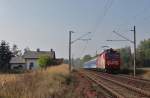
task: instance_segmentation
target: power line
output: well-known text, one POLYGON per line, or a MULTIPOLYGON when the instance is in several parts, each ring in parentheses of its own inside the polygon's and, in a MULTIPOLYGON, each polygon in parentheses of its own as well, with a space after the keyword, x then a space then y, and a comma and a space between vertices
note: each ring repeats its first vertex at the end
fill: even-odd
POLYGON ((102 18, 100 19, 99 24, 97 24, 96 28, 95 28, 95 30, 93 31, 93 35, 91 36, 91 40, 94 36, 99 26, 101 25, 105 17, 106 17, 107 13, 109 10, 111 8, 112 4, 113 4, 114 0, 111 0, 111 1, 110 0, 107 0, 106 5, 104 6, 104 12, 102 18), (110 1, 110 2, 109 2, 110 1))
POLYGON ((126 40, 131 42, 132 44, 133 42, 133 41, 124 36, 120 34, 115 31, 113 31, 115 34, 126 40))
MULTIPOLYGON (((97 22, 99 23, 96 23, 96 25, 94 29, 92 30, 93 32, 92 31, 93 34, 91 36, 91 40, 92 40, 98 28, 102 23, 107 14, 109 10, 113 4, 115 0, 107 0, 107 1, 104 7, 104 11, 102 16, 97 22)), ((87 47, 85 48, 88 48, 89 44, 88 46, 89 43, 87 43, 87 47)), ((85 50, 84 49, 84 51, 85 51, 85 50)))
POLYGON ((94 36, 98 28, 102 23, 107 14, 109 10, 113 4, 114 0, 107 0, 107 1, 104 7, 104 11, 102 17, 100 19, 99 18, 97 22, 99 23, 96 23, 96 25, 93 31, 93 34, 91 38, 94 36))
POLYGON ((88 47, 89 40, 90 40, 91 40, 89 34, 87 39, 89 39, 87 40, 85 39, 80 39, 86 41, 86 43, 83 48, 79 57, 80 59, 82 57, 88 47))
MULTIPOLYGON (((90 35, 88 34, 91 34, 91 32, 88 32, 82 35, 74 40, 70 40, 73 39, 71 37, 72 33, 77 33, 73 31, 69 31, 69 56, 70 68, 71 71, 71 52, 72 54, 71 49, 71 45, 75 43, 76 41, 80 41, 79 40, 88 42, 88 41, 92 39, 89 38, 83 38, 90 35)), ((86 48, 86 46, 83 50, 83 53, 84 51, 86 48)), ((86 45, 87 45, 87 44, 86 43, 86 45)))
MULTIPOLYGON (((73 43, 79 40, 83 40, 82 38, 90 34, 92 32, 90 32, 83 34, 83 35, 71 42, 72 43, 73 43)), ((89 40, 90 39, 83 39, 85 40, 89 40)))
POLYGON ((134 41, 133 41, 126 37, 122 35, 121 34, 114 31, 112 32, 114 33, 120 37, 124 39, 125 40, 106 40, 109 41, 128 41, 132 43, 133 45, 134 43, 134 77, 136 74, 136 29, 135 25, 133 30, 129 30, 134 32, 134 41))
POLYGON ((80 59, 82 57, 86 50, 88 45, 88 40, 87 42, 83 48, 83 50, 81 52, 80 59))

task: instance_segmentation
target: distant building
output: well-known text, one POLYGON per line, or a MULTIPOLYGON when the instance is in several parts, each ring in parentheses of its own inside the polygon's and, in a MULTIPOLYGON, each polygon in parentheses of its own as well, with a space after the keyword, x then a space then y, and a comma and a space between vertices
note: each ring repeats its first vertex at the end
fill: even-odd
POLYGON ((10 62, 11 66, 11 69, 15 69, 16 68, 20 69, 20 68, 29 70, 33 69, 37 69, 39 65, 38 66, 38 62, 37 62, 41 55, 42 56, 49 56, 53 59, 56 59, 55 54, 55 50, 54 52, 52 48, 50 51, 40 51, 40 49, 37 49, 37 51, 25 51, 23 55, 24 56, 12 57, 10 62))
POLYGON ((10 62, 11 66, 11 69, 17 69, 15 68, 20 69, 25 69, 26 63, 24 58, 22 57, 16 56, 18 57, 12 57, 10 62))

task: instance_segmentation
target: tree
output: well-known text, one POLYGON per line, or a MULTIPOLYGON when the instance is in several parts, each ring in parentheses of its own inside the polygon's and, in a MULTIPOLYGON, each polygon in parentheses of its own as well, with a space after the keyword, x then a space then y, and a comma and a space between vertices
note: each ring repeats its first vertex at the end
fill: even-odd
POLYGON ((39 67, 42 68, 48 68, 46 67, 50 65, 53 64, 53 60, 49 57, 51 56, 40 56, 39 60, 38 61, 39 67))
POLYGON ((83 58, 83 62, 86 62, 92 59, 92 56, 88 54, 89 55, 85 55, 83 58))
POLYGON ((122 66, 120 67, 124 68, 128 68, 131 67, 132 63, 132 58, 131 49, 128 45, 128 47, 123 47, 125 48, 118 49, 120 53, 122 66))
POLYGON ((0 71, 4 71, 5 72, 9 70, 10 70, 10 64, 9 63, 11 59, 12 55, 12 54, 9 47, 8 43, 4 42, 6 41, 1 41, 0 48, 0 71))
POLYGON ((137 53, 137 57, 138 65, 143 66, 150 66, 150 39, 146 39, 148 40, 141 41, 139 45, 138 44, 137 53))
POLYGON ((22 55, 21 50, 18 50, 18 47, 15 43, 12 48, 12 55, 15 56, 21 56, 22 55))
POLYGON ((27 46, 24 50, 24 52, 30 51, 30 48, 28 47, 27 46))

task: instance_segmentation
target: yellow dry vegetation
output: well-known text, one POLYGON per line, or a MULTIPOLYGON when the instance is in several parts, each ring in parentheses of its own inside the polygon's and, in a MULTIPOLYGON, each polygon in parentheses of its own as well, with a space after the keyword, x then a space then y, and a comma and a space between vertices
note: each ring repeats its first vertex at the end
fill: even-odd
POLYGON ((146 79, 150 80, 150 71, 146 71, 142 76, 145 80, 146 79))
POLYGON ((50 67, 46 69, 33 71, 28 73, 20 74, 4 74, 0 75, 0 98, 50 98, 53 96, 61 96, 63 92, 64 94, 65 86, 66 79, 69 75, 68 66, 69 65, 63 64, 61 65, 50 67))
POLYGON ((67 69, 69 69, 67 64, 63 64, 60 66, 55 66, 47 68, 45 72, 47 72, 51 74, 55 74, 60 73, 66 75, 64 74, 69 74, 69 70, 67 69))
POLYGON ((4 81, 8 81, 7 82, 11 81, 15 81, 17 79, 17 75, 13 74, 0 74, 0 83, 4 81))

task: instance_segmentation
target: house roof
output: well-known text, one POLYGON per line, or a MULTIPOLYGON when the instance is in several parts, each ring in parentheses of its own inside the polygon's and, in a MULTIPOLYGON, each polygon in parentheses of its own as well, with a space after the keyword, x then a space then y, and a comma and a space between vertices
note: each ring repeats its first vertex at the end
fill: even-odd
POLYGON ((37 59, 41 56, 51 56, 49 57, 55 58, 55 52, 53 51, 26 51, 23 56, 25 59, 37 59))
POLYGON ((10 61, 11 64, 25 64, 25 61, 23 57, 19 56, 15 57, 12 57, 10 61))

